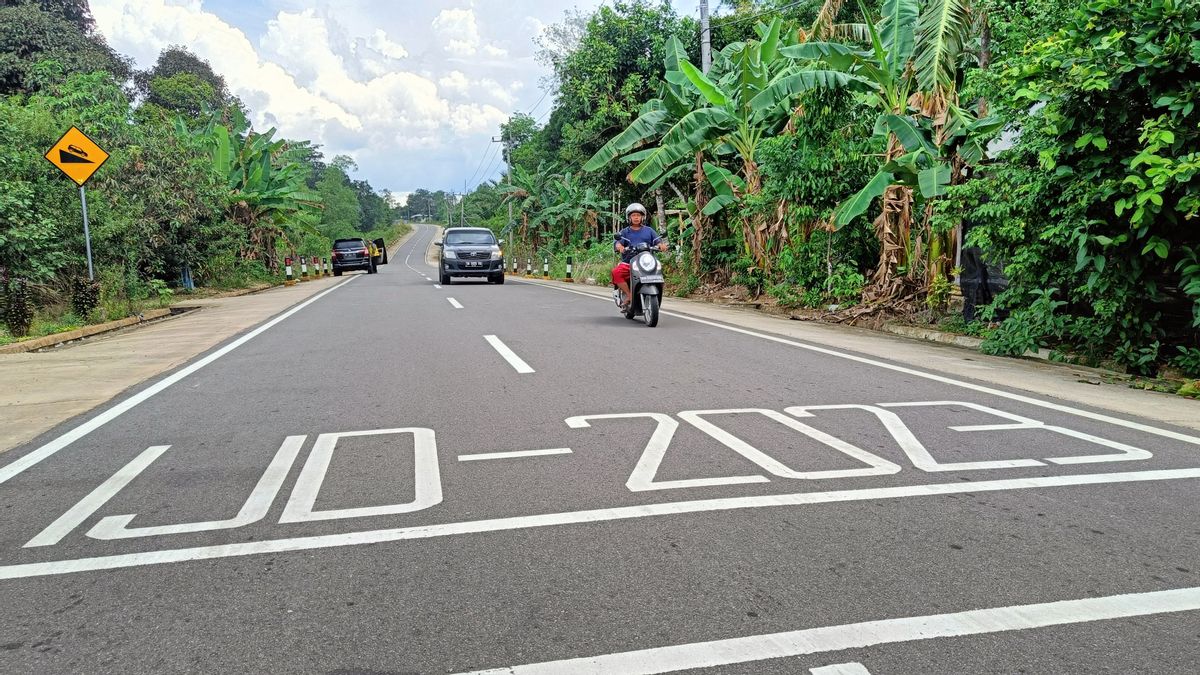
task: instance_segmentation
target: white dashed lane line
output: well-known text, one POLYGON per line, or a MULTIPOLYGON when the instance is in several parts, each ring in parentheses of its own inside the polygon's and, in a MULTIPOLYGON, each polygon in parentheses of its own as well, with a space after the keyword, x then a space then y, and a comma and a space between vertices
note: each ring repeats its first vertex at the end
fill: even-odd
POLYGON ((495 335, 487 335, 483 337, 518 373, 525 374, 529 374, 536 372, 528 364, 517 355, 495 335))
POLYGON ((551 449, 486 453, 462 455, 458 457, 459 462, 514 458, 541 456, 561 454, 572 454, 571 448, 557 448, 551 449))
POLYGON ((457 309, 463 309, 463 305, 460 304, 456 299, 452 297, 448 297, 447 299, 451 306, 457 309))

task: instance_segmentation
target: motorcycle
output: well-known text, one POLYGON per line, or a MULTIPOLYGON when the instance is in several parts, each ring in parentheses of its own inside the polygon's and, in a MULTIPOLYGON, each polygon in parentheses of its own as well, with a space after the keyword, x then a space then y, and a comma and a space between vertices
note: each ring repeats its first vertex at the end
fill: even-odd
POLYGON ((633 297, 627 304, 624 293, 613 283, 613 298, 619 309, 628 304, 622 313, 630 321, 641 315, 646 326, 655 327, 659 320, 661 299, 663 295, 664 279, 662 265, 655 254, 656 248, 644 243, 628 249, 634 253, 629 263, 631 271, 629 284, 633 297))

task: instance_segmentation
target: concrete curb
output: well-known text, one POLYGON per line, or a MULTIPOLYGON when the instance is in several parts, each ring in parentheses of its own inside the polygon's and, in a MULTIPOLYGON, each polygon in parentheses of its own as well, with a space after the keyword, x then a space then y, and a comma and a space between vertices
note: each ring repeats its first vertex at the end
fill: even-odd
POLYGON ((880 329, 881 331, 901 336, 952 345, 971 349, 978 350, 983 343, 983 339, 970 336, 966 336, 934 330, 899 324, 884 324, 880 329))
POLYGON ((139 315, 105 323, 87 326, 74 330, 10 344, 0 347, 0 354, 12 354, 28 352, 103 333, 135 325, 168 316, 172 313, 170 309, 153 309, 145 311, 139 315))

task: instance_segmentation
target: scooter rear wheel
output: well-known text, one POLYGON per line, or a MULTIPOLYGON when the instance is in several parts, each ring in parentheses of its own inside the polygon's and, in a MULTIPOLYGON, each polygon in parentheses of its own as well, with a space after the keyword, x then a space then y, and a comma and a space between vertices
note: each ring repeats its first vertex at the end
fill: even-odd
POLYGON ((629 320, 634 320, 636 317, 636 312, 633 303, 631 299, 627 298, 622 294, 621 296, 623 299, 630 300, 627 308, 621 312, 624 317, 629 320))

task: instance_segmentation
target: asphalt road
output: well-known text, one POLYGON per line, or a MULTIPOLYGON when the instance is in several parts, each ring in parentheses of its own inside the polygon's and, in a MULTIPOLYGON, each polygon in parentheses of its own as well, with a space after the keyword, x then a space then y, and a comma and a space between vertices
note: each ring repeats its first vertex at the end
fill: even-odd
POLYGON ((354 275, 271 324, 1 457, 0 462, 0 673, 154 673, 163 672, 450 673, 490 669, 536 672, 872 673, 1195 673, 1200 668, 1200 439, 1184 432, 821 347, 670 314, 654 330, 626 320, 603 298, 511 279, 504 287, 465 281, 441 288, 422 258, 433 229, 421 228, 377 275, 354 275))

